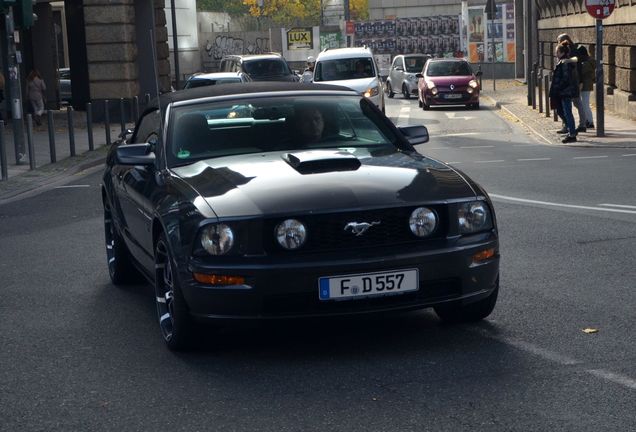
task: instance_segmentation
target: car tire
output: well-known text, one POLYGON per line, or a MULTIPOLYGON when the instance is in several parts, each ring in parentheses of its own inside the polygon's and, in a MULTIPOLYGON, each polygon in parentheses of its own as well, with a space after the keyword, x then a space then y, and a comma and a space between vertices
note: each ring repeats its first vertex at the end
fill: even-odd
POLYGON ((418 105, 421 109, 423 106, 423 105, 422 101, 418 96, 418 105))
POLYGON ((435 312, 442 321, 449 323, 472 322, 480 321, 491 314, 496 304, 498 295, 499 285, 499 279, 497 279, 496 286, 492 293, 487 297, 478 301, 464 305, 458 302, 455 302, 434 307, 435 312))
POLYGON ((197 330, 195 324, 190 315, 181 290, 175 261, 169 247, 165 234, 161 234, 155 246, 155 280, 154 285, 158 319, 161 332, 166 346, 173 351, 183 351, 192 347, 197 330))
POLYGON ((423 110, 428 111, 430 109, 430 105, 427 104, 425 100, 423 100, 421 106, 423 110))
POLYGON ((387 89, 387 95, 389 98, 393 98, 395 94, 393 91, 392 87, 390 82, 387 81, 386 85, 387 89))
POLYGON ((477 110, 481 109, 480 108, 480 106, 479 102, 472 104, 472 109, 477 110))
POLYGON ((404 83, 402 86, 402 93, 404 98, 406 99, 410 99, 410 94, 406 85, 404 83))
POLYGON ((123 239, 116 229, 112 216, 112 212, 109 204, 104 201, 104 221, 105 241, 107 261, 110 278, 113 284, 118 286, 134 284, 141 282, 141 275, 132 263, 132 258, 128 249, 123 239))

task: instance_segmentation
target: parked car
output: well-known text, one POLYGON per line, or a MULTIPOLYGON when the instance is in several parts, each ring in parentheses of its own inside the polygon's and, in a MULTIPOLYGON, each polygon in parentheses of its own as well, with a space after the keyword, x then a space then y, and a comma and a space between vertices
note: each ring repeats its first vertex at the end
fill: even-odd
POLYGON ((426 63, 433 56, 421 54, 410 54, 406 55, 397 55, 392 62, 386 82, 386 91, 389 98, 393 98, 396 92, 401 92, 405 99, 409 99, 412 94, 417 96, 418 92, 418 81, 416 74, 422 72, 426 63))
POLYGON ((321 52, 316 59, 313 82, 320 84, 335 84, 349 87, 370 100, 384 112, 385 106, 383 87, 377 66, 370 48, 348 48, 328 49, 321 52))
POLYGON ((427 62, 423 72, 416 75, 419 79, 418 84, 418 98, 420 107, 426 110, 435 105, 464 105, 470 108, 479 109, 479 98, 480 90, 477 77, 480 72, 476 75, 467 61, 463 59, 432 59, 427 62))
POLYGON ((223 84, 244 83, 252 81, 248 75, 242 72, 221 72, 219 73, 205 73, 195 74, 188 78, 184 85, 184 89, 223 84))
POLYGON ((59 92, 59 97, 61 102, 70 104, 72 100, 72 94, 71 81, 70 68, 58 68, 59 92))
POLYGON ((220 67, 220 72, 242 72, 248 75, 254 81, 274 81, 297 82, 299 79, 298 75, 293 72, 281 54, 274 53, 269 54, 247 55, 232 55, 226 56, 221 60, 220 67))
POLYGON ((238 86, 212 86, 164 94, 143 113, 130 140, 110 147, 102 182, 106 255, 111 281, 116 285, 134 282, 138 271, 154 285, 158 322, 165 342, 170 350, 188 347, 197 321, 221 318, 249 319, 349 315, 431 308, 445 321, 474 321, 488 316, 495 306, 499 284, 499 246, 495 212, 487 193, 467 176, 452 167, 418 153, 414 146, 429 141, 425 126, 396 127, 371 101, 344 87, 286 83, 249 83, 238 86))

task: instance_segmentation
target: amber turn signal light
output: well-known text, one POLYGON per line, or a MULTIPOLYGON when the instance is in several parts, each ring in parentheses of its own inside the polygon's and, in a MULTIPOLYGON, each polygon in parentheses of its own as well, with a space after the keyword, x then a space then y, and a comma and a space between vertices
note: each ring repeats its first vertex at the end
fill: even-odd
POLYGON ((484 250, 477 253, 473 255, 472 259, 473 263, 478 263, 489 260, 495 256, 495 248, 491 248, 484 250))
POLYGON ((217 275, 211 274, 193 273, 193 277, 197 282, 206 284, 215 285, 241 285, 245 284, 245 278, 241 276, 235 276, 217 275))

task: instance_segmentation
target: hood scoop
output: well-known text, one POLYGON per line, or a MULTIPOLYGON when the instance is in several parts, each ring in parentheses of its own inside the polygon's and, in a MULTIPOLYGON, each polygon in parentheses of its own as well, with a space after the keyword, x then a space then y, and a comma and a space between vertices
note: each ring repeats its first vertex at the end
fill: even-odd
POLYGON ((356 171, 361 165, 360 160, 352 154, 347 152, 334 150, 315 150, 311 151, 306 151, 282 154, 282 157, 288 164, 301 174, 312 174, 339 171, 356 171))

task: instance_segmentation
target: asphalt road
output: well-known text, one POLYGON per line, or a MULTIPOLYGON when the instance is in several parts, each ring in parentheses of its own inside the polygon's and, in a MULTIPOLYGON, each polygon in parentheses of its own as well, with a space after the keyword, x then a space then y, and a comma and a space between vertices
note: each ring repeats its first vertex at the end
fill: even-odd
POLYGON ((634 193, 636 150, 549 147, 541 144, 528 133, 490 110, 443 109, 426 112, 398 97, 390 101, 386 112, 399 124, 426 124, 432 140, 419 148, 422 153, 452 163, 484 185, 494 199, 501 232, 502 268, 500 300, 492 316, 479 325, 443 326, 430 311, 374 318, 228 325, 202 338, 198 351, 178 355, 165 350, 156 322, 152 290, 146 284, 122 289, 111 286, 107 273, 99 189, 100 173, 94 171, 70 178, 68 184, 0 207, 0 326, 3 341, 0 353, 0 431, 170 430, 277 431, 627 431, 636 429, 636 313, 636 197, 634 193), (583 333, 586 328, 598 329, 598 333, 583 333))

